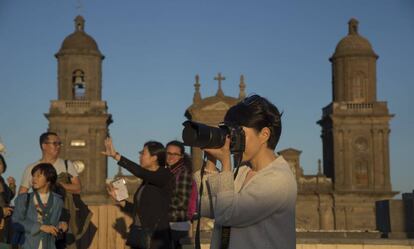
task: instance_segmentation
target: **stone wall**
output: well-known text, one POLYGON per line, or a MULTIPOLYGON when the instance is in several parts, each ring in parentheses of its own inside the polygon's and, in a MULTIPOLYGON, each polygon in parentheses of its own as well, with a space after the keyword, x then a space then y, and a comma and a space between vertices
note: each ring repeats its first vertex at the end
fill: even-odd
POLYGON ((80 242, 80 246, 79 249, 124 249, 129 247, 125 246, 125 237, 132 219, 119 210, 119 208, 113 205, 106 205, 92 206, 90 205, 89 207, 93 214, 92 223, 87 232, 80 242))
MULTIPOLYGON (((129 247, 125 246, 125 237, 132 219, 120 211, 118 207, 108 204, 109 205, 89 206, 93 214, 92 223, 87 233, 81 241, 79 249, 128 249, 129 247)), ((319 233, 319 236, 306 236, 307 238, 302 238, 303 232, 298 234, 296 249, 414 249, 414 240, 406 239, 397 240, 391 239, 366 239, 367 235, 355 238, 355 235, 350 238, 343 236, 336 235, 337 239, 333 234, 319 233)), ((208 249, 209 245, 208 240, 203 239, 201 249, 208 249)), ((187 244, 184 249, 194 248, 193 244, 187 244)), ((369 237, 376 236, 375 234, 369 237)))
POLYGON ((414 240, 400 240, 378 239, 329 239, 298 239, 297 242, 296 249, 414 249, 414 240))
MULTIPOLYGON (((325 240, 327 241, 315 240, 298 240, 297 242, 296 249, 414 249, 414 240, 387 240, 383 239, 371 240, 359 240, 347 239, 343 239, 339 241, 333 241, 325 240)), ((202 244, 200 249, 209 249, 209 244, 202 244)), ((195 247, 192 245, 187 245, 182 249, 191 249, 195 247)))

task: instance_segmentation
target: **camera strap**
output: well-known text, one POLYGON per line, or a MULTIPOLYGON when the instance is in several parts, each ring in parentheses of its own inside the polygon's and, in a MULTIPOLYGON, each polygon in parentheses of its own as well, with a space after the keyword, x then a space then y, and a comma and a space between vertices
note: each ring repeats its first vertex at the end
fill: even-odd
MULTIPOLYGON (((197 222, 195 238, 195 249, 201 249, 200 233, 200 229, 201 207, 201 201, 204 187, 203 180, 205 173, 205 169, 207 160, 207 156, 208 155, 204 154, 202 168, 201 166, 200 175, 201 181, 200 179, 199 195, 199 199, 197 211, 198 215, 197 218, 197 222)), ((220 249, 226 249, 229 247, 231 228, 230 226, 223 226, 221 232, 221 238, 220 249)), ((236 179, 242 160, 242 154, 244 153, 234 153, 233 158, 234 167, 236 168, 234 175, 234 179, 236 179)))
POLYGON ((208 155, 204 154, 203 163, 200 172, 200 179, 199 196, 199 200, 197 210, 198 215, 197 216, 197 224, 195 238, 195 249, 201 249, 200 235, 200 231, 201 207, 201 201, 204 187, 203 180, 205 173, 205 169, 207 160, 207 156, 208 155))

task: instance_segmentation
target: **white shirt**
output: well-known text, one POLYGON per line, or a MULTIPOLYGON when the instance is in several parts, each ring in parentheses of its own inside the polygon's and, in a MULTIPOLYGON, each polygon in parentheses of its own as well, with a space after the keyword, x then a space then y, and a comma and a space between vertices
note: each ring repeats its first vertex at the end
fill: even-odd
MULTIPOLYGON (((22 179, 20 185, 28 189, 32 187, 32 176, 31 172, 34 167, 40 163, 41 163, 40 160, 27 166, 23 174, 22 179)), ((64 160, 60 158, 58 158, 53 165, 56 170, 58 176, 60 173, 64 173, 66 172, 66 168, 64 160)), ((67 161, 68 167, 68 172, 72 177, 76 177, 79 175, 78 174, 71 161, 69 160, 67 161)))
POLYGON ((222 226, 231 226, 230 240, 229 249, 296 249, 295 222, 295 211, 297 191, 297 185, 296 180, 288 164, 281 155, 266 167, 259 171, 243 186, 244 181, 250 168, 242 166, 236 179, 234 181, 232 172, 224 172, 209 177, 207 182, 209 186, 209 196, 202 197, 202 215, 215 218, 215 222, 211 246, 212 249, 220 248, 222 226), (213 210, 209 210, 211 206, 213 210))

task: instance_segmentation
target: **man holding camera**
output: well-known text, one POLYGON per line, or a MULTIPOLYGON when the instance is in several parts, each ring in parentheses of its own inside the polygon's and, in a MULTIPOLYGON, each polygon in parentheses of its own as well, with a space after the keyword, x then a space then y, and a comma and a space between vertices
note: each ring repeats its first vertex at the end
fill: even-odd
POLYGON ((169 142, 166 147, 166 162, 171 171, 174 175, 175 183, 173 187, 169 216, 170 216, 170 224, 172 241, 174 249, 178 249, 182 248, 180 241, 182 239, 188 237, 189 232, 191 225, 190 217, 188 217, 188 208, 192 187, 192 183, 193 179, 192 174, 192 164, 190 158, 185 153, 184 144, 175 140, 169 142))

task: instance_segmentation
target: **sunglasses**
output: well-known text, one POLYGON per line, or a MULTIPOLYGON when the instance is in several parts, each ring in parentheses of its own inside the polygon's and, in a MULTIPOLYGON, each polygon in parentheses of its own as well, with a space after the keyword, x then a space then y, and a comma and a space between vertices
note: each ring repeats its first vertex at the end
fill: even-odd
POLYGON ((60 142, 55 141, 57 142, 44 142, 44 144, 53 144, 55 146, 62 146, 63 144, 63 143, 59 141, 60 142))
POLYGON ((182 154, 176 153, 167 152, 166 154, 169 156, 175 156, 179 157, 183 155, 180 155, 182 154))

